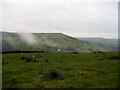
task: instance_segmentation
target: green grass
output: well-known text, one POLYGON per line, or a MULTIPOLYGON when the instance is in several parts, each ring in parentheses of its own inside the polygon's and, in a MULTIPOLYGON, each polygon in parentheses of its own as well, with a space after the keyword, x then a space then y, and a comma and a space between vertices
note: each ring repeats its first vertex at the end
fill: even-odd
POLYGON ((117 88, 118 86, 118 60, 116 59, 109 59, 109 57, 117 56, 117 54, 116 52, 96 53, 97 54, 91 53, 81 53, 77 54, 65 53, 60 52, 62 53, 34 53, 14 54, 4 54, 2 55, 2 59, 4 63, 2 66, 3 72, 3 77, 2 82, 3 88, 117 88), (22 56, 32 58, 33 54, 35 57, 33 58, 37 60, 37 62, 26 62, 20 59, 22 56), (49 74, 51 73, 49 72, 56 72, 58 75, 59 73, 58 77, 54 78, 50 78, 49 74), (47 60, 48 60, 48 62, 44 61, 47 60))

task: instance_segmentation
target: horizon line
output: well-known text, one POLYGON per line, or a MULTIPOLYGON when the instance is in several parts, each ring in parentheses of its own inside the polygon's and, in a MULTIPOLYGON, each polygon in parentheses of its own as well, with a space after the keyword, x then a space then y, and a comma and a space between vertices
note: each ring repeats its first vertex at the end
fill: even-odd
POLYGON ((110 39, 120 39, 118 38, 112 38, 108 37, 96 36, 87 36, 89 37, 81 36, 76 36, 76 37, 71 35, 65 34, 67 33, 59 32, 24 32, 12 31, 0 31, 1 32, 14 33, 30 33, 35 34, 40 33, 44 33, 48 34, 46 33, 50 34, 54 33, 55 34, 62 34, 70 36, 76 38, 97 38, 110 39))

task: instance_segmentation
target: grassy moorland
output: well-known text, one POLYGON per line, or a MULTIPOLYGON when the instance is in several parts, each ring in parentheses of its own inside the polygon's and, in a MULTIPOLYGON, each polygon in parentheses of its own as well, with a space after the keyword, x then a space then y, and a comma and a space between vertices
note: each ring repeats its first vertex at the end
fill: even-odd
POLYGON ((87 52, 89 53, 81 53, 75 54, 69 53, 65 53, 59 52, 61 53, 27 53, 7 54, 3 54, 2 57, 3 80, 2 84, 4 89, 5 88, 117 88, 118 86, 118 61, 120 58, 116 52, 93 53, 87 52))
POLYGON ((77 38, 79 39, 60 33, 16 33, 4 32, 0 32, 0 36, 2 36, 2 39, 0 43, 2 46, 2 50, 3 52, 10 51, 44 51, 42 50, 49 52, 55 52, 59 47, 63 52, 70 51, 85 52, 102 51, 107 52, 114 51, 118 51, 118 40, 108 39, 103 39, 93 38, 96 40, 92 40, 89 38, 84 40, 77 38))

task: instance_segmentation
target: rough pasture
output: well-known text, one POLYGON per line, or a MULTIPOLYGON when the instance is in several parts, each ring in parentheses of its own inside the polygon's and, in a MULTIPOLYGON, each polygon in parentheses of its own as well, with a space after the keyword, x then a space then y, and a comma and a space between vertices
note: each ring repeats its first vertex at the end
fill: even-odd
POLYGON ((89 53, 91 52, 85 53, 66 53, 60 52, 58 53, 24 53, 2 54, 2 59, 3 65, 2 63, 3 73, 3 88, 117 88, 118 86, 118 66, 119 57, 117 52, 113 52, 95 53, 89 53), (36 60, 36 62, 35 63, 32 61, 36 60), (29 63, 26 62, 28 61, 29 63))

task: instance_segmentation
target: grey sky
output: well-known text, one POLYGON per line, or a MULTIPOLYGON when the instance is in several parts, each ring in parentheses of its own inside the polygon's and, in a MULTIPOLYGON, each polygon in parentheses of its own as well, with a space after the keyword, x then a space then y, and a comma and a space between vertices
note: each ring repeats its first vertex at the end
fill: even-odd
POLYGON ((6 0, 2 1, 2 31, 15 31, 20 32, 47 33, 61 32, 62 33, 76 37, 95 37, 116 38, 118 37, 118 0, 89 0, 91 1, 83 0, 6 0), (97 2, 100 1, 102 2, 97 2))

